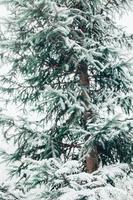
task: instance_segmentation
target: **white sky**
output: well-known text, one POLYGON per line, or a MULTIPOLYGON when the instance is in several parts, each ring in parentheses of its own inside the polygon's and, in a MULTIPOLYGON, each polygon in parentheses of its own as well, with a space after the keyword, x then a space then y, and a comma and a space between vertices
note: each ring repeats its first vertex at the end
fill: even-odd
POLYGON ((7 11, 6 7, 0 5, 0 16, 6 16, 7 15, 7 11))
MULTIPOLYGON (((125 30, 129 33, 133 33, 133 11, 131 12, 130 10, 129 14, 127 14, 119 19, 118 21, 120 25, 121 24, 124 28, 125 26, 125 30)), ((6 173, 5 166, 3 165, 1 166, 0 164, 0 183, 4 181, 5 181, 6 173)), ((4 7, 0 5, 0 16, 1 18, 7 16, 8 12, 7 14, 7 9, 4 7)), ((0 135, 0 148, 4 148, 2 147, 8 148, 9 146, 4 143, 2 138, 0 135)), ((12 109, 10 112, 15 114, 15 109, 12 109)), ((2 19, 0 19, 0 26, 2 22, 2 19)), ((1 104, 0 106, 1 108, 1 104)))
POLYGON ((129 33, 133 34, 133 11, 131 12, 130 13, 125 15, 119 19, 119 23, 124 27, 125 27, 125 30, 129 33))

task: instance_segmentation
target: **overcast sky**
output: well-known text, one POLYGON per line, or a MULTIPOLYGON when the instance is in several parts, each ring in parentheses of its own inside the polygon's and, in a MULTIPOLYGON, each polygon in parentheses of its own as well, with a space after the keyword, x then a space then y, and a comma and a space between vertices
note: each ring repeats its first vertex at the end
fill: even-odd
POLYGON ((125 15, 119 19, 119 23, 124 27, 125 27, 126 31, 130 33, 133 33, 133 11, 131 12, 130 13, 125 15))

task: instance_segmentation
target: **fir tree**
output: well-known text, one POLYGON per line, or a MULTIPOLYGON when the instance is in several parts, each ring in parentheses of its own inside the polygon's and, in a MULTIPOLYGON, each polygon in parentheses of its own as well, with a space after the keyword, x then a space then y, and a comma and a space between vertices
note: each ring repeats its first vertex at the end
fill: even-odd
POLYGON ((121 27, 116 24, 114 16, 118 13, 121 14, 130 8, 131 0, 45 0, 7 0, 11 13, 7 24, 8 34, 1 35, 1 57, 8 62, 10 66, 7 74, 1 76, 1 92, 7 97, 6 101, 10 106, 14 104, 21 109, 21 117, 13 118, 5 115, 2 111, 0 121, 5 138, 9 141, 13 141, 15 145, 15 150, 12 154, 2 151, 1 155, 11 164, 11 174, 17 176, 15 188, 23 193, 27 199, 34 199, 57 200, 66 199, 70 200, 101 199, 127 199, 127 194, 118 188, 118 182, 123 181, 127 175, 129 181, 132 177, 131 169, 132 161, 132 138, 133 128, 131 115, 133 107, 132 96, 132 65, 130 60, 123 55, 123 50, 132 48, 132 36, 126 34, 121 27), (118 114, 120 113, 126 114, 126 118, 118 114), (115 173, 111 174, 110 169, 115 173))

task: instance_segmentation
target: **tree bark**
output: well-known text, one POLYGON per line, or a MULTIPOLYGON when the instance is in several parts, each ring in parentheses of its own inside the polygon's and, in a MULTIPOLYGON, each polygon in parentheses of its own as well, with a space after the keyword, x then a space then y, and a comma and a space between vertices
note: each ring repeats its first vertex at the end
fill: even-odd
POLYGON ((97 170, 99 165, 98 158, 98 152, 95 150, 97 149, 93 150, 86 156, 86 171, 89 173, 91 173, 97 170))
MULTIPOLYGON (((83 91, 81 95, 86 108, 84 114, 84 120, 87 121, 87 119, 91 119, 94 115, 94 114, 92 110, 89 106, 89 101, 88 96, 89 98, 90 81, 88 71, 88 67, 84 62, 80 64, 78 71, 79 74, 80 84, 83 89, 83 91)), ((98 154, 97 147, 93 147, 95 148, 88 154, 87 153, 86 160, 85 165, 86 165, 85 167, 87 172, 90 173, 91 173, 97 170, 98 168, 99 163, 98 160, 98 154)), ((86 141, 89 138, 85 138, 86 141)))

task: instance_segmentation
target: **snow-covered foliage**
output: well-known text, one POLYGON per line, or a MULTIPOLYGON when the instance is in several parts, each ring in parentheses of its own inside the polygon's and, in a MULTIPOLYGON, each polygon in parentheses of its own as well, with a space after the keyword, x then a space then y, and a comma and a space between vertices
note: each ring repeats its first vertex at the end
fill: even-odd
POLYGON ((41 161, 37 161, 30 159, 23 159, 23 164, 30 164, 24 172, 26 177, 20 179, 17 183, 16 187, 19 188, 20 186, 22 190, 26 192, 25 189, 28 189, 28 193, 26 195, 26 200, 39 200, 44 199, 49 200, 80 200, 84 199, 89 200, 87 199, 100 200, 109 200, 107 199, 114 200, 132 200, 133 196, 133 181, 132 183, 133 176, 133 172, 131 168, 128 164, 118 164, 102 167, 97 171, 91 174, 81 171, 81 164, 77 161, 72 160, 65 162, 67 163, 62 163, 58 160, 52 159, 41 161))
POLYGON ((130 50, 132 47, 132 35, 127 35, 115 22, 114 14, 121 14, 129 9, 132 0, 62 0, 8 0, 0 2, 9 4, 10 16, 5 23, 9 34, 1 34, 0 41, 0 55, 3 62, 8 63, 9 68, 8 72, 1 76, 1 84, 0 89, 3 96, 3 102, 9 105, 15 104, 21 110, 20 115, 15 118, 4 114, 4 110, 1 111, 0 124, 2 128, 2 133, 8 142, 13 142, 15 147, 13 152, 1 151, 1 154, 8 163, 10 167, 10 174, 15 177, 13 186, 15 191, 19 191, 27 200, 31 199, 60 200, 83 200, 88 199, 97 200, 101 199, 120 200, 132 199, 132 170, 133 134, 132 116, 133 104, 133 74, 132 72, 133 68, 131 60, 123 55, 122 49, 130 50), (91 174, 87 173, 88 169, 86 158, 87 156, 97 163, 96 171, 91 174))
MULTIPOLYGON (((21 195, 17 193, 14 189, 13 187, 12 189, 11 185, 10 187, 6 185, 2 184, 0 187, 0 199, 3 200, 8 200, 6 199, 11 200, 19 200, 23 198, 22 196, 19 196, 21 195), (13 189, 13 191, 11 190, 13 189)), ((9 185, 9 182, 8 183, 9 185)))

